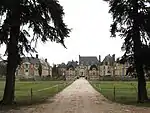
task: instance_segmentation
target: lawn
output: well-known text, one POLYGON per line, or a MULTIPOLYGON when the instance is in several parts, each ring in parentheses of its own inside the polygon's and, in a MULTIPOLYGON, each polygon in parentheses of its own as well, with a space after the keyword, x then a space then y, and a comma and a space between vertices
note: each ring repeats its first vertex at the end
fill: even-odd
MULTIPOLYGON (((142 106, 150 106, 150 103, 143 104, 139 104, 135 101, 137 101, 137 82, 135 81, 126 82, 118 81, 90 81, 90 82, 93 87, 107 98, 112 101, 114 101, 118 103, 133 105, 142 106)), ((150 82, 147 82, 147 86, 148 92, 149 98, 150 96, 150 82)))
MULTIPOLYGON (((54 95, 63 89, 71 83, 73 82, 69 81, 42 81, 24 82, 18 81, 16 82, 15 93, 15 99, 17 103, 17 104, 22 105, 27 105, 31 104, 40 103, 46 100, 54 95)), ((3 93, 5 82, 2 82, 1 80, 0 85, 0 99, 2 99, 3 93)))

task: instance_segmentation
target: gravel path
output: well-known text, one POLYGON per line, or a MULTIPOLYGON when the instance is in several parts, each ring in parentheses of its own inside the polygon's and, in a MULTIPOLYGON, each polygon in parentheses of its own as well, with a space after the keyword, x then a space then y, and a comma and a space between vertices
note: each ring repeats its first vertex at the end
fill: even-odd
MULTIPOLYGON (((13 110, 6 113, 150 113, 150 108, 137 108, 139 107, 121 105, 116 103, 113 103, 104 98, 102 95, 95 90, 93 88, 88 82, 88 81, 82 78, 75 81, 75 82, 58 94, 52 99, 49 100, 49 102, 44 104, 30 107, 19 110, 13 110), (52 101, 54 102, 51 102, 52 101)), ((3 112, 1 113, 5 113, 7 112, 3 112)))

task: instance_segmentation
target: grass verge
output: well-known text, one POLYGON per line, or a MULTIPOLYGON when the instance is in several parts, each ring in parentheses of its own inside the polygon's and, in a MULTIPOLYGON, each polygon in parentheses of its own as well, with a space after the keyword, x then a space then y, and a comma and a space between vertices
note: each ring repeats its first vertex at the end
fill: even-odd
MULTIPOLYGON (((47 99, 52 97, 56 94, 61 91, 73 82, 74 81, 42 81, 26 82, 18 81, 16 82, 15 93, 15 97, 16 105, 11 106, 3 107, 3 109, 7 109, 11 108, 10 109, 28 105, 39 104, 40 104, 47 101, 47 99)), ((6 83, 1 81, 0 84, 0 99, 2 99, 4 88, 4 84, 6 83)))
MULTIPOLYGON (((150 103, 137 103, 137 82, 135 81, 126 82, 118 81, 90 81, 90 83, 94 88, 108 99, 114 102, 115 102, 123 104, 132 105, 141 106, 150 107, 150 103)), ((148 96, 150 96, 150 82, 147 82, 147 86, 148 96)))

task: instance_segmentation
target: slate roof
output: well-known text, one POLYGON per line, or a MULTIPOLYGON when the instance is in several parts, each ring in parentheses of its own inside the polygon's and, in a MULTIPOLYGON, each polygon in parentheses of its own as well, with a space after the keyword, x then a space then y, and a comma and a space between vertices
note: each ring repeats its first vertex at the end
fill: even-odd
POLYGON ((68 61, 68 63, 67 64, 63 63, 59 64, 58 67, 59 68, 68 68, 66 69, 72 68, 76 68, 78 66, 78 62, 76 61, 68 61))
POLYGON ((58 68, 66 68, 66 64, 64 63, 62 63, 58 65, 58 68))
POLYGON ((46 60, 42 60, 38 58, 34 57, 23 57, 22 59, 22 63, 27 62, 28 62, 35 65, 41 63, 41 64, 46 66, 50 64, 47 62, 44 61, 46 60))
POLYGON ((71 68, 75 69, 78 65, 78 62, 76 61, 71 60, 73 61, 69 61, 66 66, 68 70, 70 68, 71 68))
POLYGON ((92 56, 87 56, 89 57, 86 56, 82 57, 84 56, 80 56, 79 59, 79 65, 83 64, 84 65, 94 65, 95 63, 95 65, 99 64, 99 62, 97 58, 98 57, 92 56))
POLYGON ((69 66, 73 66, 74 68, 78 66, 78 62, 76 61, 69 61, 67 64, 67 68, 69 66))
POLYGON ((115 59, 113 57, 113 55, 112 57, 109 53, 109 55, 107 55, 104 59, 102 63, 108 63, 108 62, 112 65, 113 64, 115 59))
POLYGON ((23 57, 22 59, 22 63, 26 62, 30 62, 32 64, 36 64, 40 62, 41 61, 37 58, 33 57, 23 57))

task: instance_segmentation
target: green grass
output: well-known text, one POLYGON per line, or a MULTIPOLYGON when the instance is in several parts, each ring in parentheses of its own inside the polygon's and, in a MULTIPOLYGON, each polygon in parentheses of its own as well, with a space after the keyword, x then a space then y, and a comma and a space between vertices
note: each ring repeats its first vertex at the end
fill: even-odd
MULTIPOLYGON (((90 82, 93 87, 107 98, 112 101, 114 101, 118 103, 126 104, 130 105, 143 106, 148 106, 149 108, 150 104, 150 103, 138 104, 137 101, 137 82, 135 81, 126 82, 118 81, 92 81, 90 82)), ((150 96, 150 82, 147 82, 148 95, 150 96)))
MULTIPOLYGON (((39 103, 44 102, 49 98, 53 96, 57 93, 63 89, 71 83, 73 82, 69 81, 40 81, 28 82, 24 82, 20 81, 22 82, 17 81, 16 83, 15 92, 15 99, 17 103, 17 105, 28 105, 35 104, 39 103), (31 88, 32 90, 32 98, 31 95, 31 88)), ((2 99, 3 93, 5 82, 0 81, 0 99, 2 99)))

